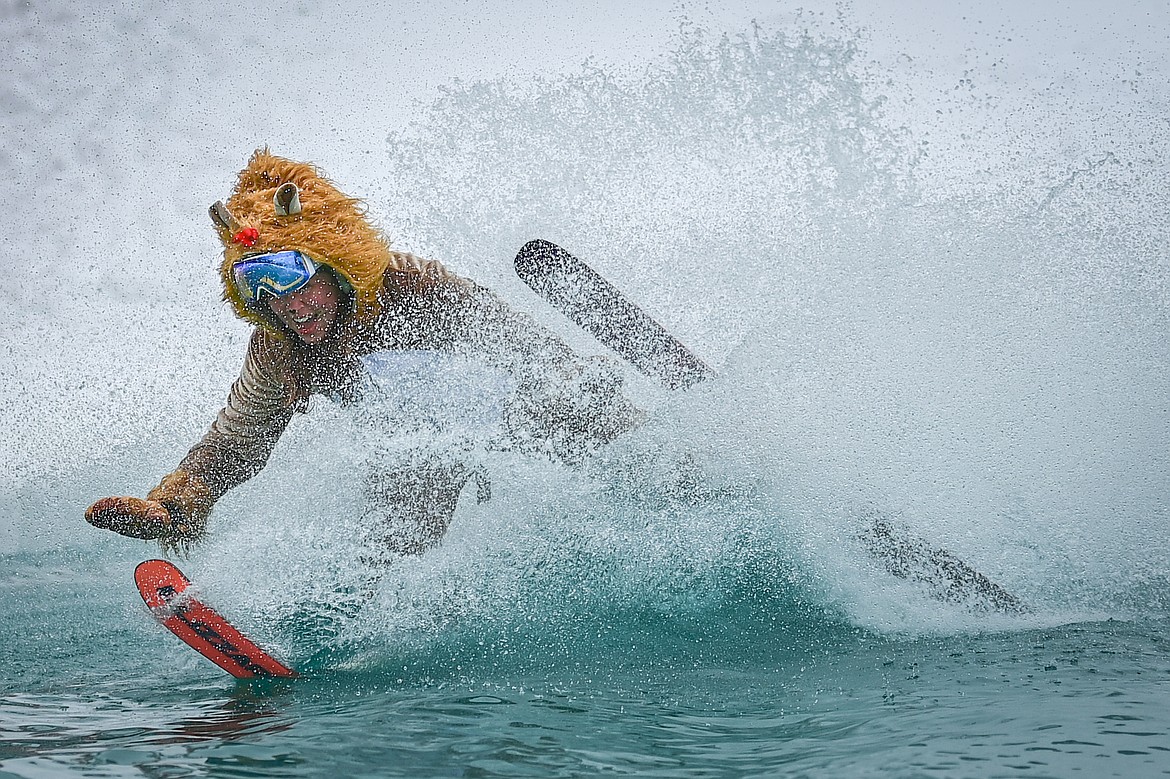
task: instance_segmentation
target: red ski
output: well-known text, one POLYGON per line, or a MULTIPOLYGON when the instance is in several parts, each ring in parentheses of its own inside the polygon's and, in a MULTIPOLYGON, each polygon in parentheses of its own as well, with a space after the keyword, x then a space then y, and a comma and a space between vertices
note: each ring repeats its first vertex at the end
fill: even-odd
POLYGON ((274 658, 241 633, 219 614, 187 592, 191 582, 169 561, 155 559, 140 563, 135 570, 135 582, 147 606, 158 620, 180 639, 234 677, 241 678, 264 677, 296 677, 297 673, 274 658))

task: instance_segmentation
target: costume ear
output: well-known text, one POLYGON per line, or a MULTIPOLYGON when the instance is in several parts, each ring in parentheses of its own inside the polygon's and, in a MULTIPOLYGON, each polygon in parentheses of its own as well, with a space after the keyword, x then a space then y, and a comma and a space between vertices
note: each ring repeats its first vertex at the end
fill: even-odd
POLYGON ((279 216, 289 216, 301 213, 302 209, 297 186, 291 182, 286 182, 279 187, 274 194, 273 200, 276 213, 279 216))
POLYGON ((222 201, 217 201, 209 207, 209 214, 216 227, 234 234, 238 232, 240 228, 238 221, 232 216, 222 201))

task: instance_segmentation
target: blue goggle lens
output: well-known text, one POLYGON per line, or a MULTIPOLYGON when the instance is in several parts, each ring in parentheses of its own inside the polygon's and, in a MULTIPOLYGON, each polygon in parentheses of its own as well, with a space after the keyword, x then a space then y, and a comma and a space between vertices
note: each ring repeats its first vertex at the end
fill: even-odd
POLYGON ((317 270, 317 265, 309 258, 296 250, 286 250, 247 257, 234 264, 232 269, 237 290, 249 301, 259 303, 264 294, 279 297, 296 291, 306 285, 317 270))

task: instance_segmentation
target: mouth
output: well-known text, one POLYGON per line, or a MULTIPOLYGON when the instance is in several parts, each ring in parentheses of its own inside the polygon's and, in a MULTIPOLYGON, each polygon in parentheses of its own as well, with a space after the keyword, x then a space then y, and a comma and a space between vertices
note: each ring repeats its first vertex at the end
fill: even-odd
POLYGON ((314 343, 325 336, 330 324, 330 318, 326 312, 310 308, 306 310, 302 309, 295 312, 288 310, 275 312, 285 327, 307 342, 314 343))
POLYGON ((302 336, 316 333, 319 328, 319 323, 315 317, 310 317, 307 321, 294 321, 294 329, 302 336))
POLYGON ((321 316, 315 312, 305 316, 290 317, 286 322, 297 335, 301 339, 308 343, 316 343, 325 336, 325 325, 321 316))
POLYGON ((302 337, 313 335, 318 328, 318 321, 319 317, 313 311, 305 314, 295 315, 289 313, 283 316, 282 318, 286 326, 302 337))

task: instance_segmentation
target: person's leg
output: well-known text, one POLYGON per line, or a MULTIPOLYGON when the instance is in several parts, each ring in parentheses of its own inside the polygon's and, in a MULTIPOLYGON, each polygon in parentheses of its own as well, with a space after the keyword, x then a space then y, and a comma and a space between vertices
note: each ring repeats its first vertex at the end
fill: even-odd
MULTIPOLYGON (((370 473, 366 485, 367 516, 371 522, 370 531, 385 550, 395 555, 417 555, 436 545, 441 539, 449 526, 463 488, 476 472, 464 464, 430 460, 390 469, 381 469, 370 473)), ((479 480, 480 501, 486 499, 484 492, 486 484, 479 480)))

